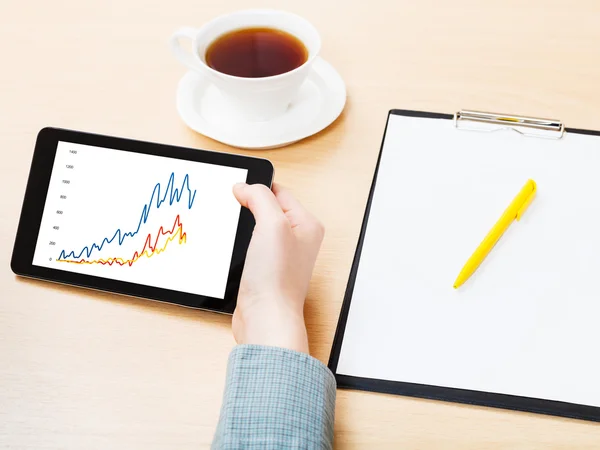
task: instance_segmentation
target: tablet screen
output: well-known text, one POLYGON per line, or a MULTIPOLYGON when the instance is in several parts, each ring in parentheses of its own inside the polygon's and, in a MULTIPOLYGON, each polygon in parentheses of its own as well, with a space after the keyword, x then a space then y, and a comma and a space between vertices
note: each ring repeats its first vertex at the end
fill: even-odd
POLYGON ((33 259, 33 265, 224 299, 241 207, 231 193, 234 183, 246 181, 248 169, 238 168, 137 153, 60 141, 57 148, 33 259))

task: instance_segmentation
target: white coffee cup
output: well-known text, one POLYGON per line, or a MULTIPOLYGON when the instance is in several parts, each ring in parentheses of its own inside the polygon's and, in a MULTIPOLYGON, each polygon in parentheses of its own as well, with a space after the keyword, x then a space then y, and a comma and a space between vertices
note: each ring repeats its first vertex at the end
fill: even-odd
POLYGON ((268 120, 283 114, 294 99, 310 71, 313 62, 320 51, 321 39, 315 27, 302 17, 284 11, 256 9, 239 11, 215 18, 198 29, 183 26, 173 34, 170 40, 171 49, 178 60, 191 69, 208 78, 220 91, 224 101, 228 103, 233 113, 241 115, 247 120, 258 121, 268 120), (205 58, 207 47, 220 36, 230 31, 252 27, 269 27, 285 31, 297 37, 305 46, 308 51, 307 61, 296 69, 278 75, 260 78, 247 78, 229 75, 213 69, 207 65, 205 58), (188 52, 181 47, 179 40, 183 37, 192 39, 192 51, 188 52))

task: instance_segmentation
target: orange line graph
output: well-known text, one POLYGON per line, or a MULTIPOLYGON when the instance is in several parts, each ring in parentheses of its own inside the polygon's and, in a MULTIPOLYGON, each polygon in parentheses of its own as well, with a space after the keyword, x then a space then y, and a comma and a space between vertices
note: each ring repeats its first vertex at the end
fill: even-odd
POLYGON ((127 265, 131 267, 138 260, 143 257, 151 258, 154 254, 159 254, 165 251, 170 242, 178 238, 178 242, 180 245, 187 242, 187 236, 183 229, 183 225, 180 220, 180 216, 178 214, 171 230, 166 230, 161 226, 156 234, 156 238, 152 245, 152 234, 148 234, 145 241, 144 246, 140 252, 136 251, 130 259, 125 259, 118 257, 113 257, 105 259, 85 260, 86 259, 74 260, 60 259, 56 261, 76 264, 98 264, 111 266, 116 263, 120 266, 127 265), (157 247, 160 237, 170 235, 162 247, 157 247))

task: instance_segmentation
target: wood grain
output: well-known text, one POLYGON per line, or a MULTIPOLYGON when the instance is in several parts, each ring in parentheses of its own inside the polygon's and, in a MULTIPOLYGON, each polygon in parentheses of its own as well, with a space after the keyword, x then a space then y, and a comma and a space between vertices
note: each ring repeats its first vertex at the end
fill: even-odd
MULTIPOLYGON (((1 190, 0 245, 0 447, 20 449, 67 449, 98 448, 193 449, 209 447, 218 417, 228 352, 233 345, 229 317, 167 305, 14 278, 8 265, 36 134, 41 127, 50 125, 192 147, 233 151, 186 128, 175 112, 175 87, 184 70, 169 53, 166 40, 179 25, 197 26, 219 14, 258 5, 250 0, 196 1, 121 0, 41 2, 41 1, 0 2, 0 184, 1 190)), ((570 127, 600 129, 600 3, 594 0, 564 1, 548 0, 485 2, 472 0, 438 1, 385 0, 361 2, 263 0, 259 6, 281 8, 303 15, 317 26, 323 37, 322 56, 338 69, 348 87, 348 104, 338 121, 319 134, 287 148, 260 153, 274 162, 278 181, 288 186, 326 224, 327 232, 307 301, 306 316, 313 355, 325 362, 328 358, 388 109, 401 108, 453 113, 461 107, 560 118, 570 127)), ((599 424, 438 402, 342 390, 338 392, 335 435, 336 449, 590 449, 600 447, 599 424)))

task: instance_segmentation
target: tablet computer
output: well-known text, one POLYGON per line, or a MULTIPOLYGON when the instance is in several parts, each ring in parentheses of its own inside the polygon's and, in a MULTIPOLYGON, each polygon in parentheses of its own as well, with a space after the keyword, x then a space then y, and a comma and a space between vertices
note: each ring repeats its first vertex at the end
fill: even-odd
POLYGON ((271 163, 265 159, 185 148, 46 127, 38 134, 11 261, 11 268, 18 275, 226 313, 233 313, 246 253, 254 226, 253 214, 239 205, 232 193, 232 186, 239 182, 271 186, 274 171, 271 163))

